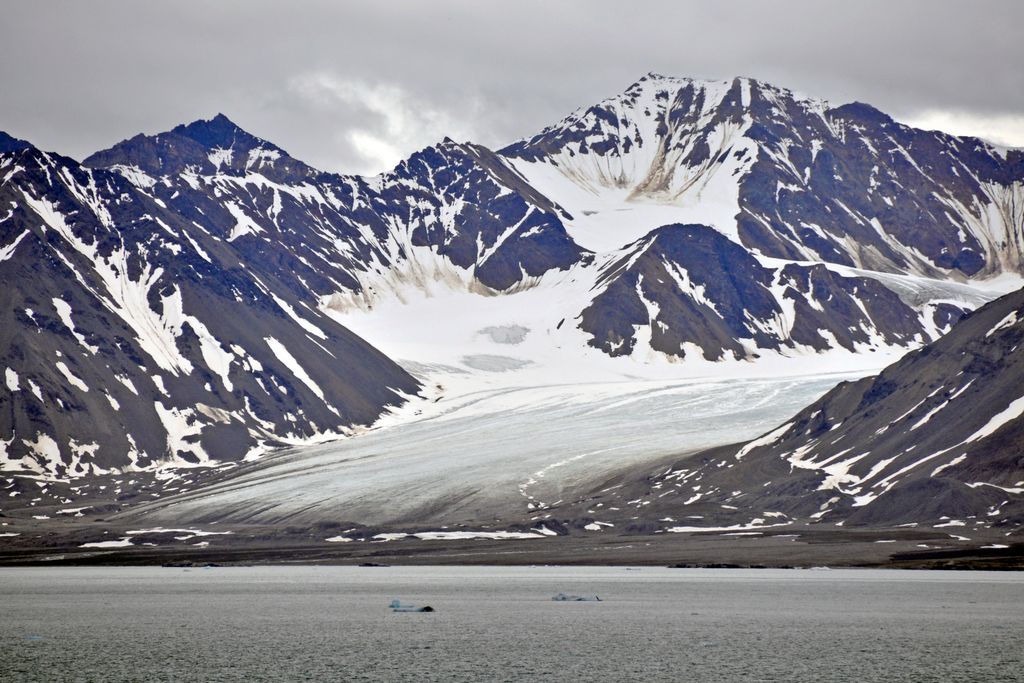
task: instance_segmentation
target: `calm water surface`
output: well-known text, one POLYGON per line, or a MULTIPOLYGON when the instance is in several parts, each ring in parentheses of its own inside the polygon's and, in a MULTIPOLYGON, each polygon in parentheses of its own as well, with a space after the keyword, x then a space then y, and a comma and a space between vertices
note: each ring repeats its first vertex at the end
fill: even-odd
POLYGON ((233 681, 256 680, 423 681, 1024 681, 1024 574, 837 570, 694 570, 599 568, 444 568, 258 567, 193 569, 147 568, 62 568, 0 569, 0 681, 233 681), (386 606, 395 597, 437 609, 433 614, 394 614, 386 606), (559 591, 600 595, 603 602, 555 603, 549 598, 559 591))

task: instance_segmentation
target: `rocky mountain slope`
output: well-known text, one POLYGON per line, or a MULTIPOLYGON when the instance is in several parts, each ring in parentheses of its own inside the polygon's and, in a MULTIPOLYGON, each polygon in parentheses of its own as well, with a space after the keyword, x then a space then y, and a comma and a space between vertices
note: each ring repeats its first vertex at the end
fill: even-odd
POLYGON ((282 254, 244 255, 213 235, 214 222, 194 223, 113 171, 84 168, 73 160, 25 146, 0 157, 0 205, 7 208, 0 224, 0 279, 3 283, 0 328, 4 381, 0 401, 0 462, 5 471, 21 470, 60 477, 102 473, 113 469, 204 465, 239 459, 266 446, 307 441, 373 422, 386 407, 399 404, 420 385, 406 372, 295 293, 295 278, 279 278, 282 254))
POLYGON ((757 526, 795 520, 878 526, 931 524, 955 534, 985 528, 1018 529, 1024 520, 1024 289, 990 303, 961 321, 943 338, 911 353, 876 376, 843 383, 778 428, 744 445, 716 449, 682 460, 650 479, 633 505, 653 505, 645 512, 666 515, 676 520, 695 516, 694 526, 753 523, 757 526))
MULTIPOLYGON (((323 439, 368 423, 418 389, 418 381, 337 323, 350 311, 366 312, 413 295, 480 294, 498 308, 524 290, 544 293, 542 316, 527 332, 556 346, 634 362, 751 361, 764 357, 913 348, 938 336, 961 316, 1020 281, 1024 156, 973 140, 907 128, 863 104, 836 107, 749 79, 712 82, 649 75, 618 95, 500 151, 444 139, 373 179, 320 172, 219 116, 151 136, 137 135, 78 163, 6 136, 0 139, 0 271, 7 299, 3 354, 7 390, 0 395, 0 431, 6 467, 62 476, 113 468, 236 460, 269 445, 323 439)), ((456 304, 435 324, 462 325, 456 304)))

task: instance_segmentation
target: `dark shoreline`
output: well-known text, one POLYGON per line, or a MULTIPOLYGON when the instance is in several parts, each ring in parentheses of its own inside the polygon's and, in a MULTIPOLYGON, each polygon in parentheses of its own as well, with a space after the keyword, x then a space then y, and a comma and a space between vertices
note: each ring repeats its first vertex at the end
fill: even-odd
MULTIPOLYGON (((243 565, 269 564, 506 565, 645 566, 724 568, 791 568, 795 567, 1024 570, 1024 532, 1011 525, 985 526, 975 519, 915 525, 852 526, 839 522, 797 520, 749 525, 749 516, 728 517, 714 506, 698 511, 707 516, 701 522, 718 530, 673 533, 665 510, 646 509, 642 519, 629 510, 612 517, 610 499, 601 518, 616 524, 595 532, 592 504, 608 489, 627 499, 643 486, 629 478, 602 481, 597 492, 540 513, 507 515, 486 525, 469 523, 364 525, 328 514, 312 524, 286 519, 267 524, 211 519, 187 519, 149 515, 174 499, 159 500, 167 485, 147 472, 130 481, 130 489, 118 492, 114 478, 96 478, 88 494, 72 491, 67 483, 39 486, 32 478, 14 478, 19 495, 10 498, 0 516, 0 566, 89 566, 190 564, 243 565), (529 539, 378 540, 377 534, 435 532, 443 529, 452 532, 513 532, 537 534, 529 539), (82 545, 130 539, 131 546, 96 548, 82 545), (334 537, 346 537, 349 542, 327 542, 334 537)), ((187 472, 188 478, 174 484, 198 490, 232 474, 187 472)))
POLYGON ((286 564, 327 565, 490 565, 645 566, 692 568, 806 568, 811 567, 988 570, 1024 570, 1024 543, 1006 539, 1007 548, 984 548, 979 545, 994 545, 992 538, 977 540, 968 545, 928 529, 846 529, 818 525, 767 530, 756 536, 725 537, 717 533, 659 534, 574 534, 525 540, 426 540, 370 541, 331 543, 309 538, 285 538, 269 533, 235 529, 231 535, 211 536, 208 548, 175 544, 102 549, 84 548, 74 534, 50 534, 43 543, 0 541, 0 566, 218 565, 222 566, 286 564))

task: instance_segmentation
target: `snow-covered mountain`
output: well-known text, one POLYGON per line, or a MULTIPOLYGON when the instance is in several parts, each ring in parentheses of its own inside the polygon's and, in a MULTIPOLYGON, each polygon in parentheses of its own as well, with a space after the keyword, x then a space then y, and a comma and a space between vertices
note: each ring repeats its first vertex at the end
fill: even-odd
POLYGON ((333 296, 371 300, 377 290, 403 287, 426 288, 438 283, 490 292, 504 291, 554 268, 565 268, 582 260, 584 252, 565 233, 556 207, 524 182, 505 162, 484 147, 447 140, 413 155, 389 173, 372 179, 318 172, 293 159, 278 148, 239 129, 222 115, 155 136, 138 136, 86 158, 85 166, 115 170, 141 189, 232 245, 244 259, 266 258, 267 243, 280 253, 282 277, 290 277, 296 290, 312 298, 333 296))
MULTIPOLYGON (((625 317, 590 315, 586 323, 594 344, 610 353, 629 353, 641 336, 667 355, 686 356, 685 339, 701 335, 694 326, 729 329, 732 355, 752 355, 757 349, 863 347, 931 339, 979 301, 953 283, 994 281, 1008 273, 1019 283, 1024 231, 1024 155, 1018 149, 1005 154, 981 141, 912 129, 861 103, 834 107, 749 78, 714 83, 649 74, 620 95, 572 115, 534 137, 514 144, 501 151, 525 177, 569 212, 568 233, 581 244, 602 253, 629 244, 627 261, 620 260, 603 279, 625 317), (707 283, 685 277, 698 258, 689 248, 664 249, 670 231, 655 229, 676 223, 707 226, 703 240, 739 246, 713 276, 745 304, 715 311, 719 300, 702 292, 707 283), (675 315, 675 325, 662 310, 677 308, 680 292, 694 311, 689 316, 675 315), (642 282, 634 267, 641 260, 654 270, 642 282), (720 281, 743 281, 742 295, 720 281), (628 281, 614 288, 615 276, 622 274, 628 281)), ((698 348, 708 357, 722 358, 723 344, 716 337, 698 348)))
POLYGON ((551 170, 590 193, 641 204, 684 206, 692 212, 684 222, 707 223, 739 243, 766 256, 791 260, 822 261, 871 270, 933 276, 982 277, 1021 269, 1024 154, 1019 149, 1005 154, 979 140, 917 130, 899 124, 868 105, 857 103, 836 107, 748 78, 714 83, 649 74, 620 95, 572 115, 533 138, 503 149, 528 178, 549 178, 551 170))
POLYGON ((372 421, 420 387, 416 380, 346 329, 385 331, 365 339, 431 383, 430 354, 391 350, 442 329, 501 345, 501 353, 467 353, 445 360, 452 371, 514 370, 555 357, 613 360, 624 374, 650 374, 651 363, 705 364, 909 349, 936 338, 961 316, 1021 281, 1024 154, 998 151, 984 142, 907 128, 865 105, 830 106, 751 79, 711 82, 648 75, 620 94, 498 152, 444 139, 374 179, 320 172, 219 116, 151 136, 137 135, 78 163, 5 136, 0 142, 0 273, 8 294, 1 433, 7 466, 73 475, 100 468, 237 459, 265 445, 323 438, 372 421), (498 321, 488 328, 468 313, 485 307, 498 321), (426 296, 436 316, 422 323, 415 313, 426 296))
POLYGON ((400 367, 317 309, 306 294, 296 294, 296 277, 281 278, 289 256, 277 250, 245 255, 214 234, 218 226, 213 220, 190 221, 222 206, 211 199, 186 214, 168 209, 162 200, 139 189, 118 172, 86 168, 70 159, 24 145, 0 156, 0 207, 0 278, 4 284, 0 329, 4 382, 0 400, 0 467, 60 477, 99 474, 115 469, 205 465, 237 460, 266 446, 315 440, 373 422, 387 406, 399 404, 420 385, 400 367))
POLYGON ((650 513, 681 519, 695 515, 703 525, 749 523, 754 516, 764 525, 768 510, 773 522, 796 520, 879 526, 928 524, 960 534, 990 528, 1012 532, 1024 523, 1024 300, 1024 288, 991 302, 957 324, 948 335, 906 356, 876 376, 843 383, 775 429, 749 443, 707 451, 680 461, 650 478, 637 490, 622 492, 638 505, 652 505, 650 513))

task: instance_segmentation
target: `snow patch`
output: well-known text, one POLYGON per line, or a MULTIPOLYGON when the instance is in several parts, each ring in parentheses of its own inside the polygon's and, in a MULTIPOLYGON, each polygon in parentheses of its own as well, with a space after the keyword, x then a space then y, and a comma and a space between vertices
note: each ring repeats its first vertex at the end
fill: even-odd
POLYGON ((19 377, 18 373, 8 366, 5 370, 5 380, 8 391, 15 392, 20 390, 19 377))
POLYGON ((273 353, 288 369, 292 374, 304 384, 322 401, 326 402, 325 396, 322 390, 302 367, 295 358, 280 341, 272 337, 265 337, 264 340, 273 353))
POLYGON ((1007 408, 995 415, 981 428, 966 439, 964 443, 968 443, 983 439, 991 435, 1007 424, 1021 417, 1024 413, 1024 396, 1011 402, 1007 408))
POLYGON ((88 344, 85 339, 84 335, 77 331, 71 317, 71 306, 62 299, 56 297, 51 300, 58 315, 62 322, 70 331, 82 347, 94 355, 99 351, 98 347, 88 344))
POLYGON ((85 382, 75 375, 72 372, 63 361, 56 361, 55 366, 64 376, 71 385, 83 392, 88 392, 89 388, 85 383, 85 382))

